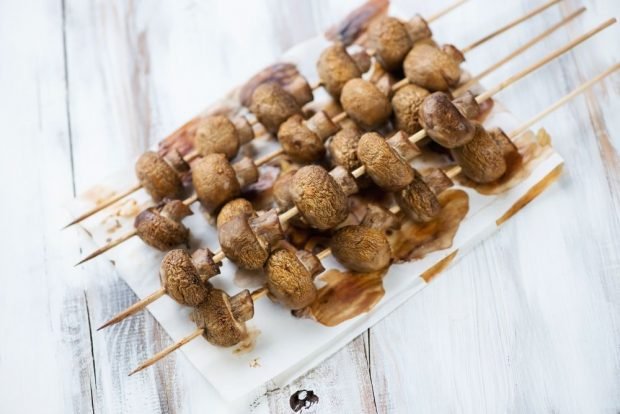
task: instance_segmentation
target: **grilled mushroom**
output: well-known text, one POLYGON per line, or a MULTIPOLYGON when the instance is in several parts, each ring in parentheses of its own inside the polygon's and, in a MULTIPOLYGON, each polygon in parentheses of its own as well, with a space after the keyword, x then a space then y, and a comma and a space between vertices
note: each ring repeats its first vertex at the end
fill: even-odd
POLYGON ((205 118, 198 127, 195 137, 195 145, 198 152, 204 156, 209 154, 218 153, 224 154, 229 159, 235 157, 238 151, 240 144, 239 134, 235 126, 226 116, 216 115, 205 118))
POLYGON ((335 180, 326 170, 319 166, 312 165, 303 167, 296 172, 291 182, 290 193, 292 199, 301 214, 308 224, 320 230, 330 229, 345 220, 348 214, 347 203, 347 197, 345 193, 335 180))
POLYGON ((308 163, 316 161, 323 157, 325 150, 322 139, 305 125, 303 117, 299 114, 295 114, 290 117, 280 125, 278 132, 278 138, 285 153, 290 156, 293 160, 304 163, 308 163))
POLYGON ((395 198, 398 204, 401 208, 413 221, 422 223, 430 221, 436 217, 441 212, 441 206, 435 194, 427 184, 419 173, 415 170, 415 176, 413 181, 405 188, 395 194, 395 198))
MULTIPOLYGON (((234 312, 238 305, 233 308, 233 298, 229 297, 225 292, 219 289, 210 289, 204 302, 193 310, 191 317, 199 328, 204 329, 203 337, 212 344, 217 346, 228 347, 233 346, 237 344, 247 337, 247 329, 245 325, 245 321, 250 319, 254 312, 234 312)), ((251 297, 245 293, 244 297, 248 306, 243 307, 253 309, 253 303, 251 303, 251 297)))
POLYGON ((402 158, 396 152, 380 134, 370 132, 363 135, 359 142, 357 152, 358 157, 365 167, 367 173, 376 184, 383 189, 391 192, 398 191, 406 186, 412 181, 414 176, 413 170, 409 164, 402 158))
POLYGON ((401 130, 411 135, 419 131, 421 127, 419 120, 419 109, 425 99, 430 93, 425 89, 413 84, 409 84, 397 90, 391 101, 393 109, 396 129, 401 130))
POLYGON ((406 76, 410 82, 431 91, 447 91, 452 87, 457 85, 460 79, 461 73, 459 62, 456 61, 451 54, 425 43, 418 43, 410 50, 405 59, 403 65, 406 76))
POLYGON ((414 44, 419 41, 425 39, 430 39, 432 36, 432 32, 429 27, 428 23, 423 17, 417 14, 407 22, 405 24, 410 40, 414 44))
POLYGON ((369 227, 352 225, 340 228, 332 237, 330 241, 330 247, 335 258, 347 268, 357 272, 369 272, 383 269, 389 265, 391 258, 391 251, 388 240, 382 231, 369 227))
POLYGON ((148 151, 140 156, 136 163, 135 170, 137 177, 141 184, 157 203, 165 198, 176 199, 182 198, 183 194, 183 186, 179 174, 174 167, 156 153, 152 151, 148 151))
POLYGON ((400 69, 403 60, 413 45, 406 26, 398 19, 391 17, 383 17, 371 25, 368 32, 369 40, 369 46, 376 51, 375 55, 380 64, 388 71, 394 71, 400 69))
POLYGON ((185 217, 192 214, 191 210, 179 200, 171 200, 160 206, 149 208, 140 213, 136 218, 134 224, 137 234, 145 243, 159 250, 164 251, 168 250, 182 244, 188 245, 189 239, 189 231, 180 221, 185 217))
POLYGON ((335 134, 327 144, 327 147, 332 165, 338 165, 343 167, 349 171, 352 171, 361 165, 361 163, 357 157, 357 148, 360 137, 360 131, 353 125, 345 127, 335 134))
POLYGON ((472 180, 478 183, 487 183, 495 181, 503 175, 506 171, 507 167, 502 147, 499 146, 496 141, 484 128, 480 123, 472 122, 475 132, 473 138, 465 145, 452 149, 452 154, 454 158, 461 167, 463 174, 472 180))
POLYGON ((268 82, 260 85, 253 91, 250 109, 267 130, 272 133, 276 133, 281 124, 292 115, 301 113, 301 108, 293 96, 276 83, 272 82, 268 82))
POLYGON ((326 48, 321 54, 317 63, 317 70, 319 77, 327 92, 337 100, 340 96, 341 92, 346 82, 352 79, 361 77, 362 73, 359 66, 353 58, 347 51, 344 45, 340 42, 337 42, 326 48))
POLYGON ((216 222, 216 227, 219 229, 225 224, 233 218, 240 216, 251 217, 256 215, 256 214, 252 205, 248 200, 242 198, 238 198, 230 201, 225 204, 222 208, 218 214, 216 222))
POLYGON ((270 256, 265 266, 265 271, 267 278, 267 287, 271 297, 275 298, 279 303, 292 310, 300 309, 309 305, 316 299, 317 294, 317 290, 313 282, 314 277, 323 270, 319 260, 313 255, 304 251, 293 252, 285 249, 280 249, 273 252, 270 256))
POLYGON ((468 120, 451 101, 448 95, 442 92, 435 92, 424 99, 419 111, 419 119, 427 134, 435 141, 444 147, 449 148, 459 147, 469 142, 474 137, 475 129, 471 121, 468 120))
POLYGON ((346 113, 352 119, 360 126, 366 129, 374 129, 379 127, 386 123, 391 114, 392 108, 388 99, 374 84, 364 79, 356 78, 347 82, 343 88, 340 101, 346 113))
POLYGON ((202 303, 206 300, 208 290, 210 289, 210 285, 204 282, 199 273, 189 253, 185 250, 180 249, 176 249, 167 253, 162 260, 160 267, 160 276, 162 285, 165 289, 169 296, 180 304, 195 307, 202 303))

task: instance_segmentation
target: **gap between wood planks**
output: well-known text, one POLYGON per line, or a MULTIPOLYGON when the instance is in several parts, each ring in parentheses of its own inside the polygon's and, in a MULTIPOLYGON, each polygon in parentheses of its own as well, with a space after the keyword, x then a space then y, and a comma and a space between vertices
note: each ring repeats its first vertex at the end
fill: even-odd
MULTIPOLYGON (((62 44, 64 72, 65 94, 65 108, 67 124, 72 184, 72 191, 73 197, 77 197, 75 170, 73 140, 70 104, 70 91, 69 78, 68 55, 66 27, 67 26, 66 11, 66 4, 65 0, 60 0, 61 4, 62 20, 62 44)), ((92 379, 90 382, 90 393, 91 411, 95 414, 95 396, 97 392, 97 374, 94 350, 93 332, 89 306, 86 291, 83 291, 84 302, 88 323, 90 349, 92 364, 92 379)), ((82 249, 80 248, 79 254, 82 255, 82 249)))

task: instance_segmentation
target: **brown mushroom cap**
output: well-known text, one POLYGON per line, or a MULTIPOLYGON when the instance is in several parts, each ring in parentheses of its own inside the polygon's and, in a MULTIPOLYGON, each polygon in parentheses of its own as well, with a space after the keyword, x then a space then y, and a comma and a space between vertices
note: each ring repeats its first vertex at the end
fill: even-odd
POLYGON ((405 188, 395 194, 396 201, 403 211, 415 222, 427 222, 437 217, 441 210, 441 206, 435 194, 426 183, 421 175, 416 170, 414 180, 405 188))
POLYGON ((256 270, 262 268, 269 256, 270 250, 270 246, 265 243, 261 243, 261 239, 259 238, 251 227, 246 216, 237 216, 232 218, 218 229, 218 236, 221 248, 226 257, 235 263, 240 267, 245 269, 256 270))
POLYGON ((162 158, 156 153, 152 151, 147 151, 139 157, 136 163, 135 170, 138 179, 140 183, 156 202, 158 202, 165 198, 177 199, 183 197, 183 187, 181 179, 175 170, 162 158))
POLYGON ((341 227, 332 237, 330 241, 330 247, 335 258, 343 265, 349 269, 358 272, 369 272, 379 270, 388 266, 391 260, 391 251, 389 243, 384 233, 374 228, 356 225, 341 227))
POLYGON ((160 267, 160 276, 162 284, 165 288, 169 296, 180 304, 194 307, 202 303, 207 298, 208 285, 203 283, 189 253, 185 250, 180 249, 176 249, 167 253, 162 260, 160 267))
POLYGON ((137 234, 145 243, 161 251, 166 251, 182 244, 188 244, 189 240, 189 231, 183 224, 168 217, 163 216, 155 207, 144 210, 136 217, 134 224, 137 234))
POLYGON ((420 130, 421 126, 419 120, 419 109, 425 99, 430 93, 425 89, 413 84, 409 84, 396 91, 391 101, 394 115, 396 128, 405 132, 410 135, 414 134, 420 130))
POLYGON ((361 163, 357 157, 357 149, 360 136, 359 130, 354 126, 346 126, 334 135, 328 143, 327 147, 332 165, 336 166, 338 165, 343 167, 349 171, 352 171, 361 165, 361 163))
POLYGON ((295 206, 290 192, 291 181, 297 170, 293 168, 283 173, 281 173, 274 183, 272 188, 273 192, 273 196, 274 200, 279 208, 283 211, 285 211, 295 206))
POLYGON ((192 178, 194 187, 200 201, 205 208, 209 213, 213 213, 221 206, 228 201, 238 196, 241 190, 235 171, 228 161, 225 155, 221 154, 210 154, 195 162, 192 168, 192 178))
POLYGON ((323 168, 315 165, 311 165, 300 168, 294 176, 291 182, 290 193, 294 203, 305 220, 312 226, 320 230, 324 230, 332 228, 346 219, 348 215, 347 197, 343 190, 340 188, 332 176, 323 168))
POLYGON ((242 198, 238 198, 230 201, 224 205, 218 214, 216 222, 216 226, 218 229, 233 218, 239 216, 251 217, 256 214, 252 205, 248 200, 242 198))
POLYGON ((403 61, 412 46, 412 42, 406 27, 400 20, 392 17, 384 17, 370 25, 368 34, 369 38, 369 44, 376 52, 375 56, 382 66, 389 71, 394 71, 400 69, 403 61))
POLYGON ((412 83, 431 91, 447 91, 452 87, 457 85, 460 79, 461 71, 458 63, 449 55, 443 51, 430 45, 422 43, 417 43, 407 55, 403 64, 406 77, 412 83))
POLYGON ((405 23, 405 26, 409 35, 411 42, 415 43, 423 39, 430 39, 432 36, 432 32, 426 20, 418 14, 405 23))
POLYGON ((281 124, 292 115, 301 113, 301 109, 294 97, 277 84, 273 82, 268 82, 260 85, 253 91, 250 109, 267 130, 272 133, 276 133, 281 124))
POLYGON ((374 84, 366 80, 360 78, 356 78, 347 82, 343 88, 340 100, 344 110, 358 125, 366 129, 372 129, 380 127, 387 122, 391 114, 392 108, 388 99, 374 84))
POLYGON ((414 172, 410 165, 395 152, 381 135, 371 132, 361 136, 358 146, 357 153, 359 159, 365 166, 366 172, 377 185, 383 189, 390 192, 398 191, 408 185, 414 179, 414 172))
POLYGON ((293 160, 304 163, 308 163, 316 161, 323 157, 325 150, 323 140, 303 123, 304 119, 301 115, 295 114, 290 117, 279 126, 278 133, 278 138, 285 153, 290 156, 293 160))
POLYGON ((192 318, 198 327, 204 329, 203 337, 212 344, 217 346, 228 347, 233 346, 237 344, 247 337, 247 331, 245 323, 238 321, 234 316, 230 298, 224 291, 217 289, 209 289, 206 300, 192 311, 192 318))
POLYGON ((299 309, 309 305, 316 299, 317 291, 313 281, 313 276, 300 261, 294 252, 282 249, 273 252, 270 256, 265 266, 265 271, 267 278, 267 285, 270 295, 283 305, 292 310, 299 309))
POLYGON ((461 146, 468 142, 473 138, 475 131, 473 123, 466 118, 452 102, 447 94, 440 92, 435 92, 424 99, 419 111, 419 119, 427 134, 436 142, 442 146, 448 148, 453 148, 461 146))
POLYGON ((320 79, 328 93, 337 99, 339 98, 343 87, 350 79, 361 77, 361 72, 355 60, 350 56, 345 47, 341 42, 336 42, 324 50, 321 54, 317 63, 317 71, 320 79))
POLYGON ((477 183, 487 183, 492 182, 500 178, 506 171, 507 167, 502 148, 498 145, 496 140, 487 132, 481 124, 474 122, 475 132, 473 139, 463 146, 452 149, 452 154, 466 176, 477 183))
POLYGON ((481 114, 481 110, 480 106, 476 100, 475 97, 471 91, 466 91, 465 93, 457 98, 453 99, 452 102, 458 109, 460 113, 468 119, 473 120, 477 118, 481 114))
POLYGON ((203 156, 214 153, 219 153, 223 154, 229 159, 234 158, 237 154, 240 144, 238 131, 235 126, 227 117, 219 115, 210 116, 202 120, 196 132, 195 139, 195 146, 198 152, 203 156))

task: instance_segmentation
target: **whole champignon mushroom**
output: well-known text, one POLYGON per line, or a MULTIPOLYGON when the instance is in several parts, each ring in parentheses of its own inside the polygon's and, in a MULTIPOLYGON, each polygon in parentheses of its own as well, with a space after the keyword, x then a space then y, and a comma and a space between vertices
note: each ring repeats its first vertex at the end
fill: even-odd
POLYGON ((290 188, 293 177, 297 171, 296 167, 289 170, 280 174, 274 183, 272 187, 272 192, 275 203, 279 207, 281 211, 285 211, 290 209, 294 207, 294 203, 292 198, 290 194, 290 188))
POLYGON ((191 210, 179 200, 166 201, 163 206, 148 208, 135 217, 134 226, 138 236, 147 244, 161 251, 165 251, 183 244, 187 245, 189 241, 189 231, 180 221, 185 217, 192 214, 191 210))
POLYGON ((358 145, 357 154, 359 159, 366 168, 366 172, 377 185, 383 189, 390 192, 398 191, 404 188, 413 180, 414 176, 413 170, 409 164, 395 152, 381 135, 372 132, 364 134, 361 138, 358 145))
POLYGON ((347 82, 343 88, 340 100, 343 108, 349 117, 355 121, 361 127, 367 129, 374 129, 379 127, 387 122, 392 112, 392 108, 386 95, 379 90, 374 84, 369 81, 359 78, 347 82))
POLYGON ((219 229, 225 224, 232 219, 238 216, 252 217, 256 214, 252 205, 248 200, 242 198, 238 198, 230 201, 224 205, 218 214, 216 224, 217 229, 219 229))
POLYGON ((182 198, 183 194, 183 187, 181 179, 175 169, 161 157, 156 153, 152 151, 147 151, 140 156, 136 163, 135 170, 139 182, 157 203, 165 198, 176 199, 182 198))
POLYGON ((368 32, 369 40, 369 46, 376 51, 375 55, 380 64, 388 71, 394 71, 400 69, 403 61, 412 46, 411 38, 405 25, 399 20, 393 17, 386 16, 375 22, 371 25, 368 32))
POLYGON ((195 146, 197 151, 204 156, 209 154, 218 153, 224 154, 229 159, 234 158, 237 154, 240 144, 239 134, 236 127, 227 117, 219 115, 215 115, 204 118, 198 127, 195 137, 195 146))
POLYGON ((490 183, 500 178, 506 171, 507 167, 502 148, 498 145, 496 141, 484 128, 481 124, 474 122, 475 132, 473 139, 463 146, 452 149, 452 155, 462 169, 463 174, 472 180, 478 183, 490 183))
POLYGON ((441 206, 435 194, 427 184, 419 173, 415 170, 415 178, 407 187, 395 194, 396 201, 401 208, 413 221, 421 223, 429 222, 439 214, 441 210, 441 206))
POLYGON ((333 166, 341 166, 351 172, 362 164, 357 157, 357 149, 360 136, 359 130, 353 124, 345 127, 338 132, 328 141, 327 146, 331 162, 333 166))
POLYGON ((295 161, 303 163, 309 163, 317 161, 323 157, 325 150, 322 139, 305 125, 303 117, 299 114, 295 114, 290 117, 279 126, 278 133, 278 138, 285 153, 291 157, 295 161))
MULTIPOLYGON (((267 287, 271 296, 284 306, 290 309, 294 310, 303 308, 311 304, 317 298, 317 290, 313 281, 315 275, 322 270, 320 263, 316 257, 312 256, 316 262, 319 262, 319 267, 312 266, 310 271, 304 264, 304 263, 296 253, 284 249, 280 249, 273 252, 270 256, 265 266, 265 271, 267 278, 267 287)), ((308 255, 310 254, 306 252, 299 252, 308 255)))
POLYGON ((332 237, 330 241, 330 247, 335 258, 343 265, 349 269, 358 272, 368 272, 380 270, 388 266, 391 260, 391 251, 389 243, 384 233, 374 228, 356 225, 341 227, 332 237))
POLYGON ((210 343, 217 346, 228 347, 233 346, 237 344, 247 337, 247 330, 245 322, 235 317, 233 306, 231 302, 231 298, 223 291, 219 289, 210 289, 204 302, 194 309, 191 316, 197 327, 204 329, 203 337, 210 343))
POLYGON ((419 119, 429 137, 442 146, 446 148, 454 148, 462 146, 469 142, 474 137, 475 129, 472 122, 466 118, 452 102, 450 98, 446 93, 440 92, 436 92, 426 97, 419 110, 419 119))
POLYGON ((414 134, 420 130, 421 126, 419 120, 419 109, 425 98, 431 94, 425 89, 413 84, 409 84, 396 91, 391 101, 394 115, 396 128, 405 132, 410 135, 414 134))
POLYGON ((361 77, 362 73, 356 62, 347 51, 344 45, 340 42, 336 42, 325 49, 321 54, 317 63, 317 72, 322 83, 329 94, 337 100, 340 96, 341 92, 346 82, 352 79, 361 77))
POLYGON ((235 171, 228 161, 225 155, 221 154, 210 154, 195 162, 192 168, 192 177, 194 188, 201 203, 209 213, 213 213, 226 202, 238 196, 241 191, 240 185, 237 179, 235 171))
POLYGON ((162 284, 169 296, 180 304, 195 307, 202 303, 206 300, 209 284, 204 282, 194 264, 191 256, 186 250, 176 249, 167 253, 162 260, 160 267, 160 277, 162 284))
POLYGON ((296 172, 291 182, 290 191, 291 197, 302 216, 309 225, 320 230, 326 230, 334 227, 346 219, 348 214, 347 201, 347 196, 334 179, 326 170, 319 166, 313 165, 303 167, 296 172))
POLYGON ((461 74, 461 70, 459 64, 452 56, 441 50, 428 44, 422 43, 417 43, 407 55, 403 64, 405 75, 410 82, 431 91, 447 91, 458 84, 461 74))
POLYGON ((413 45, 414 44, 424 39, 430 39, 432 36, 432 32, 427 21, 423 17, 417 14, 404 24, 406 28, 410 39, 413 45))
POLYGON ((260 215, 254 217, 238 216, 232 218, 218 229, 218 236, 221 248, 225 256, 242 268, 252 270, 261 269, 267 260, 274 244, 283 238, 283 234, 279 222, 278 216, 273 209, 260 215))
POLYGON ((268 82, 260 85, 253 91, 250 109, 257 118, 268 131, 272 133, 276 133, 281 124, 292 115, 301 113, 301 108, 293 96, 287 92, 275 82, 268 82))
POLYGON ((474 120, 481 114, 481 110, 480 106, 476 100, 475 97, 471 91, 466 91, 464 94, 452 100, 453 105, 456 107, 463 116, 470 120, 474 120))

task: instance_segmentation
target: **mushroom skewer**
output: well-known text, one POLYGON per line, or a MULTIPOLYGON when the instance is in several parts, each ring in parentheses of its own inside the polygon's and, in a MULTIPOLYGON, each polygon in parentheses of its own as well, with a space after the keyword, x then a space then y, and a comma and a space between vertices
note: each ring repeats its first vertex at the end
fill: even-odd
MULTIPOLYGON (((331 253, 345 266, 355 271, 364 272, 381 269, 389 264, 389 255, 382 254, 389 250, 389 246, 376 234, 371 231, 359 230, 354 226, 348 226, 338 230, 332 239, 331 246, 338 246, 333 251, 329 248, 317 254, 317 258, 321 260, 331 253), (341 248, 351 245, 355 246, 364 245, 366 250, 374 252, 371 258, 351 249, 341 248)), ((190 257, 184 250, 177 250, 170 252, 162 262, 162 279, 164 286, 120 313, 101 326, 98 330, 119 322, 129 316, 141 310, 162 296, 170 291, 170 283, 166 283, 169 274, 179 275, 172 267, 178 265, 180 259, 173 260, 170 258, 181 258, 185 269, 192 269, 185 278, 189 281, 183 285, 193 291, 201 291, 204 284, 198 278, 198 274, 209 278, 219 273, 219 267, 213 263, 211 253, 204 249, 199 249, 190 257), (193 266, 188 264, 191 259, 193 266)), ((573 98, 582 93, 620 68, 620 64, 616 64, 578 87, 509 133, 507 137, 515 141, 519 139, 520 135, 537 122, 573 98)), ((250 203, 240 198, 239 202, 228 203, 231 207, 225 214, 224 210, 218 217, 218 227, 222 225, 234 215, 249 213, 253 211, 250 203)), ((421 183, 433 193, 425 191, 419 196, 434 198, 450 185, 445 183, 436 187, 421 183)), ((452 179, 461 172, 461 167, 457 165, 444 172, 448 179, 452 179)), ((179 303, 192 305, 186 298, 193 298, 195 294, 186 294, 179 300, 179 294, 174 294, 174 286, 172 296, 179 303)), ((420 212, 407 209, 408 215, 416 218, 426 215, 428 211, 420 212)), ((402 208, 397 205, 390 209, 390 213, 398 213, 402 208)), ((178 284, 179 277, 171 283, 178 284)), ((307 267, 318 268, 313 265, 307 267)))
MULTIPOLYGON (((542 58, 538 61, 474 98, 477 103, 483 102, 542 66, 573 48, 616 22, 615 17, 602 23, 593 29, 576 38, 542 58)), ((101 254, 138 234, 138 230, 134 230, 96 250, 77 263, 76 266, 89 260, 101 254)), ((294 217, 300 213, 298 206, 296 206, 279 215, 280 222, 283 223, 294 217)), ((411 144, 415 144, 427 136, 427 131, 423 129, 418 132, 410 136, 408 140, 411 144)), ((366 173, 366 169, 363 165, 351 172, 352 177, 358 178, 366 173)), ((214 255, 214 259, 217 263, 224 258, 224 253, 221 251, 214 255)), ((198 196, 193 196, 183 202, 187 206, 197 200, 198 196)), ((270 159, 273 155, 267 156, 266 159, 270 159)))
MULTIPOLYGON (((326 50, 335 51, 339 63, 351 69, 344 79, 336 81, 338 89, 335 96, 339 97, 340 91, 346 81, 361 75, 360 67, 351 56, 346 53, 344 47, 334 45, 326 50)), ((64 227, 65 228, 78 223, 108 207, 144 187, 144 183, 140 182, 127 190, 123 191, 100 203, 95 207, 80 215, 64 227)), ((500 28, 467 46, 460 53, 464 53, 470 51, 487 41, 546 9, 561 0, 551 0, 550 2, 500 28)), ((176 177, 174 165, 166 165, 166 160, 158 159, 156 153, 147 153, 148 161, 159 163, 161 168, 166 170, 170 179, 175 182, 174 192, 177 193, 181 188, 180 181, 176 177), (167 171, 172 167, 173 171, 167 171)), ((255 123, 255 120, 238 125, 239 139, 234 141, 242 144, 252 139, 253 135, 249 136, 245 135, 255 123)), ((467 0, 459 0, 452 5, 434 15, 425 22, 422 18, 414 19, 422 24, 428 30, 426 25, 444 15, 467 0)), ((307 83, 303 82, 298 88, 300 104, 308 102, 307 83)), ((311 87, 312 91, 322 85, 327 87, 330 93, 334 94, 329 85, 329 81, 321 81, 311 87)), ((199 156, 199 152, 195 150, 186 156, 187 163, 199 156)), ((333 122, 339 122, 347 116, 344 112, 334 117, 333 122)), ((376 50, 367 50, 368 57, 377 54, 376 50)), ((318 67, 320 75, 322 71, 321 58, 318 67)), ((393 85, 392 90, 397 90, 396 85, 393 85)), ((381 39, 377 39, 377 43, 381 44, 381 39)), ((359 90, 364 93, 367 88, 359 90)), ((353 96, 350 101, 356 101, 353 96)), ((132 236, 126 235, 127 239, 132 236)))
MULTIPOLYGON (((200 313, 200 308, 194 311, 194 319, 199 328, 178 342, 164 349, 145 361, 128 374, 132 375, 150 366, 182 346, 202 335, 210 342, 218 345, 219 339, 208 333, 215 322, 204 317, 200 318, 195 317, 196 313, 200 313)), ((269 293, 268 287, 261 287, 250 294, 247 290, 228 299, 225 303, 235 324, 243 324, 253 316, 253 302, 269 293), (236 299, 243 298, 243 300, 236 299)), ((620 68, 620 64, 615 64, 607 70, 583 84, 548 107, 520 126, 509 134, 516 139, 526 130, 541 119, 568 101, 586 90, 596 83, 620 68)), ((317 254, 317 258, 322 259, 331 253, 330 249, 326 249, 317 254)), ((446 174, 453 177, 458 174, 459 167, 455 166, 446 174)), ((213 289, 219 295, 226 295, 221 290, 213 289)), ((244 332, 246 326, 242 325, 239 333, 244 332)), ((238 340, 227 346, 232 346, 239 342, 242 338, 238 340)), ((204 304, 201 308, 212 305, 204 304)), ((392 212, 399 211, 395 207, 392 212)))

